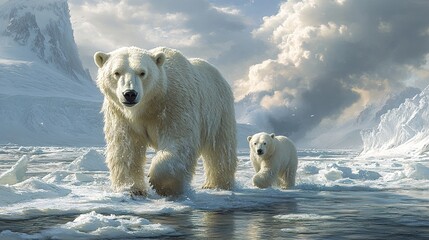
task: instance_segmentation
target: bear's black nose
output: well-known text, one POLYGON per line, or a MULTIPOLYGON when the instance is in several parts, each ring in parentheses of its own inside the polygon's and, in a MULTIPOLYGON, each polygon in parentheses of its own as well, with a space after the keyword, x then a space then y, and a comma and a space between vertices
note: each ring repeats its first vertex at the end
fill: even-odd
POLYGON ((123 95, 127 102, 128 103, 132 104, 133 102, 134 104, 138 94, 135 90, 128 90, 124 92, 123 91, 123 95))
POLYGON ((263 150, 261 149, 257 149, 257 153, 258 155, 262 155, 263 154, 263 150))

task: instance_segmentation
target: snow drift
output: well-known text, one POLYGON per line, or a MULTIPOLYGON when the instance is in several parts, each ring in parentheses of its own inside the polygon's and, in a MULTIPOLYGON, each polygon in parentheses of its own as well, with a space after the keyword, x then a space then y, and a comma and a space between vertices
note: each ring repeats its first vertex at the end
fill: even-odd
POLYGON ((429 151, 429 130, 427 126, 429 126, 429 86, 419 94, 414 97, 407 100, 397 108, 391 110, 381 116, 379 124, 375 128, 367 130, 361 132, 362 138, 364 144, 361 156, 379 155, 407 155, 412 156, 421 155, 429 151))

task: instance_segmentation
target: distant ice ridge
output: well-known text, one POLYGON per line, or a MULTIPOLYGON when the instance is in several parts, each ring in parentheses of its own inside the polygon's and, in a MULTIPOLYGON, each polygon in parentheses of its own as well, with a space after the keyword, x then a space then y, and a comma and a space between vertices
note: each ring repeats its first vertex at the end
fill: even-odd
POLYGON ((429 152, 429 85, 419 94, 412 98, 408 99, 397 108, 391 110, 381 116, 378 126, 372 129, 362 131, 361 134, 364 146, 361 155, 366 156, 375 155, 373 156, 388 155, 400 155, 415 156, 424 154, 429 152))

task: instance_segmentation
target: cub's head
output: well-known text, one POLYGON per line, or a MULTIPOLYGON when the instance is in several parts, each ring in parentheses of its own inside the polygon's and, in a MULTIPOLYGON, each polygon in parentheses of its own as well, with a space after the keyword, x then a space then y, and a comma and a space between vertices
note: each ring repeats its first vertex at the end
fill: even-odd
POLYGON ((164 52, 157 52, 153 53, 136 47, 124 47, 109 53, 97 52, 94 55, 94 60, 99 69, 97 79, 97 85, 106 98, 122 109, 128 109, 132 111, 134 109, 145 100, 147 100, 160 93, 155 90, 160 88, 165 80, 163 76, 164 72, 162 67, 166 58, 164 52))
POLYGON ((275 135, 274 133, 270 134, 263 132, 255 134, 252 136, 248 136, 247 139, 249 143, 249 146, 251 153, 255 154, 263 158, 264 157, 270 156, 272 152, 273 152, 275 147, 273 143, 274 137, 275 139, 275 135))

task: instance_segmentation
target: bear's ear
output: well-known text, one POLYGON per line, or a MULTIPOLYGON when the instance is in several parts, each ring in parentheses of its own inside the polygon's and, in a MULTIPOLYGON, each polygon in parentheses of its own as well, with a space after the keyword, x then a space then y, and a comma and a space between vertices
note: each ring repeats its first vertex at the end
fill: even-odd
POLYGON ((159 67, 162 66, 164 64, 166 57, 164 53, 162 52, 157 53, 154 57, 154 60, 158 67, 159 65, 159 67))
POLYGON ((275 138, 275 134, 273 133, 271 133, 270 136, 271 138, 275 138))
POLYGON ((250 142, 252 138, 252 136, 248 136, 247 139, 248 142, 250 142))
POLYGON ((104 67, 103 66, 106 62, 110 56, 111 55, 101 52, 96 52, 94 55, 94 61, 96 65, 100 68, 104 67))

